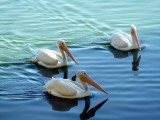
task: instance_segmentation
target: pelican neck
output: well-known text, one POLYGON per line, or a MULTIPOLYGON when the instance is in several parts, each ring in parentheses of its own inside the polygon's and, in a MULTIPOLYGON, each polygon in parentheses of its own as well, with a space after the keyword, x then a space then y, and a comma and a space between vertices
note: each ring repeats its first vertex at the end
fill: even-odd
POLYGON ((68 64, 67 63, 67 59, 66 55, 63 50, 62 51, 59 47, 59 49, 62 55, 62 63, 68 64))

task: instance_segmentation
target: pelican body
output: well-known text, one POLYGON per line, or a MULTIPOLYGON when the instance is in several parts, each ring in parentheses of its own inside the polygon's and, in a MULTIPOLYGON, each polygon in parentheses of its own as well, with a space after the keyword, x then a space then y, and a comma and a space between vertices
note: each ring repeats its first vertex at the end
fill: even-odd
POLYGON ((134 49, 138 49, 141 50, 141 48, 137 33, 136 28, 134 25, 131 25, 131 35, 130 35, 127 33, 121 32, 117 32, 111 35, 112 36, 108 39, 111 41, 111 45, 115 48, 119 50, 125 51, 134 49))
POLYGON ((65 52, 70 56, 73 61, 78 64, 77 60, 75 59, 68 49, 66 45, 64 40, 58 40, 57 43, 57 45, 61 53, 57 52, 53 50, 45 49, 40 50, 36 56, 36 59, 37 61, 33 63, 38 63, 38 64, 47 68, 56 68, 60 67, 65 66, 68 64, 67 59, 67 58, 64 52, 65 52))
POLYGON ((76 75, 79 79, 81 83, 74 81, 66 79, 58 78, 53 78, 45 84, 45 88, 48 92, 48 93, 61 98, 67 98, 71 99, 78 98, 82 98, 90 95, 90 90, 86 83, 87 83, 93 86, 101 91, 105 93, 107 93, 106 91, 102 89, 99 85, 90 78, 85 71, 78 71, 76 74, 76 75))

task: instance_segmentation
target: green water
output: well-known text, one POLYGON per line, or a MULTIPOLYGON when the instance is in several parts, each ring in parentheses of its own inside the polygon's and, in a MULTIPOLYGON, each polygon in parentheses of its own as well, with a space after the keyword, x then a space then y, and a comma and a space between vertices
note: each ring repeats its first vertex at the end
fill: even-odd
POLYGON ((32 0, 13 0, 12 2, 9 0, 1 0, 0 3, 0 25, 1 29, 0 34, 1 45, 0 48, 1 56, 0 61, 13 61, 16 59, 21 59, 28 58, 34 53, 38 50, 42 48, 51 47, 50 45, 54 45, 58 39, 64 39, 68 42, 72 42, 72 44, 83 43, 94 42, 96 41, 92 41, 92 38, 105 37, 117 30, 129 31, 130 24, 136 24, 139 34, 143 33, 144 36, 158 29, 159 27, 159 20, 160 18, 158 13, 160 12, 159 5, 159 1, 157 0, 151 2, 148 0, 143 1, 135 0, 125 0, 117 2, 116 0, 96 0, 88 2, 83 0, 81 1, 69 0, 71 1, 61 0, 57 1, 45 0, 47 1, 41 0, 36 1, 32 0))

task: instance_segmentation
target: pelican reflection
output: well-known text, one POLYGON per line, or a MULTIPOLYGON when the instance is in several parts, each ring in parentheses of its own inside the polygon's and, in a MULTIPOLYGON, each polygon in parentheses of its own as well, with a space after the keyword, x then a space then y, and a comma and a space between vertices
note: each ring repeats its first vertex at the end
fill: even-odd
POLYGON ((64 73, 63 78, 66 79, 68 78, 68 67, 67 66, 58 68, 51 68, 49 69, 44 67, 38 66, 36 67, 38 67, 38 71, 42 76, 51 78, 52 77, 56 77, 54 76, 60 73, 64 73))
MULTIPOLYGON (((68 111, 72 108, 78 105, 78 99, 68 99, 56 97, 49 94, 46 94, 46 98, 48 102, 52 107, 52 110, 59 111, 68 111)), ((80 112, 80 119, 83 120, 87 120, 92 117, 94 117, 96 113, 105 103, 108 99, 108 98, 104 100, 92 108, 90 109, 89 110, 90 106, 90 97, 87 97, 83 98, 85 102, 85 105, 83 110, 81 114, 80 112)))
POLYGON ((133 51, 132 52, 133 57, 132 68, 133 71, 138 71, 140 69, 138 68, 141 58, 141 54, 139 57, 138 55, 138 51, 135 50, 133 51))
POLYGON ((78 101, 75 99, 68 99, 56 97, 50 94, 46 94, 46 98, 48 102, 52 107, 52 110, 59 111, 68 111, 73 107, 77 106, 78 105, 78 101))
POLYGON ((136 50, 126 51, 121 51, 116 49, 112 47, 109 47, 109 51, 112 52, 115 58, 125 58, 132 55, 133 57, 132 65, 132 69, 133 71, 137 71, 139 70, 138 66, 139 68, 139 64, 141 59, 141 54, 139 57, 138 52, 140 51, 136 50))
POLYGON ((83 120, 87 120, 92 117, 94 117, 96 113, 98 110, 99 109, 103 106, 108 99, 108 98, 101 102, 92 108, 90 109, 89 110, 90 106, 90 97, 86 97, 85 99, 84 97, 85 102, 85 106, 84 109, 80 115, 80 119, 83 120))

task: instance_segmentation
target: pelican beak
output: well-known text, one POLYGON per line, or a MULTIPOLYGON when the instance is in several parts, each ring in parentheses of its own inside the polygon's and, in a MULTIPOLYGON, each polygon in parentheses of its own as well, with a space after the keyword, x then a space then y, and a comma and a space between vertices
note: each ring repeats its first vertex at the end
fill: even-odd
POLYGON ((139 41, 138 36, 135 30, 134 32, 133 30, 132 34, 134 38, 135 39, 139 50, 141 50, 140 42, 139 41))
POLYGON ((59 46, 61 50, 65 51, 76 64, 79 64, 77 61, 68 49, 66 45, 64 44, 60 46, 59 46))
POLYGON ((85 82, 91 85, 101 91, 107 94, 109 94, 103 89, 93 80, 86 74, 84 75, 86 76, 81 76, 80 79, 85 82))

